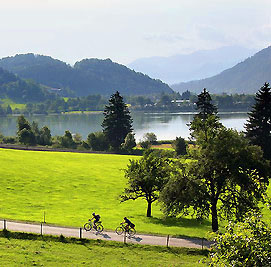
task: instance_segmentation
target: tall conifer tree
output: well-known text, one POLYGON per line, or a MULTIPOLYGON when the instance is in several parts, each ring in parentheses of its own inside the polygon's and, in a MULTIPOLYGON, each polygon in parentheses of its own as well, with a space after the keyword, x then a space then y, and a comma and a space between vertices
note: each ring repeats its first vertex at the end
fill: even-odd
POLYGON ((271 160, 271 89, 269 83, 265 83, 256 94, 255 99, 255 103, 250 113, 248 113, 249 117, 245 126, 246 130, 246 134, 252 144, 257 145, 261 147, 264 153, 264 158, 271 160))
POLYGON ((104 120, 102 124, 103 131, 108 140, 109 144, 114 150, 119 149, 121 145, 124 141, 128 133, 132 132, 132 119, 128 108, 126 104, 124 103, 123 98, 118 91, 114 94, 113 94, 109 100, 109 104, 105 107, 104 114, 104 120))

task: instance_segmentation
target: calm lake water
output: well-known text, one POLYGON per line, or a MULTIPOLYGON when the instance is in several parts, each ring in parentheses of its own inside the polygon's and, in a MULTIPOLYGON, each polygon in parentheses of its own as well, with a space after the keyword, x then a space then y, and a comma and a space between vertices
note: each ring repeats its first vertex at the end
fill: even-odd
MULTIPOLYGON (((133 112, 132 117, 134 122, 133 125, 137 141, 139 141, 145 133, 152 132, 156 134, 159 140, 165 140, 174 139, 180 136, 186 139, 189 137, 189 129, 187 125, 192 120, 194 115, 191 113, 153 113, 133 112)), ((63 135, 65 130, 68 130, 72 133, 78 133, 82 135, 83 139, 85 139, 89 133, 101 130, 101 124, 104 118, 102 113, 97 114, 91 113, 93 114, 78 114, 56 115, 41 115, 25 116, 30 122, 37 121, 40 127, 46 125, 50 128, 52 135, 63 135)), ((221 113, 219 114, 221 121, 226 127, 235 129, 239 131, 244 130, 244 124, 248 117, 246 113, 221 113)), ((17 117, 13 116, 8 117, 0 117, 0 132, 6 136, 16 135, 17 117)))

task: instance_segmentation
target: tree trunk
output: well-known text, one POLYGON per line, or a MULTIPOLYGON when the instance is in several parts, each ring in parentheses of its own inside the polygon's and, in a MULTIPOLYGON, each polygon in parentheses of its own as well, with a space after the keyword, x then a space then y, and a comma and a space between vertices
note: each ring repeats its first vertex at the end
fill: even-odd
POLYGON ((147 213, 147 217, 151 217, 151 208, 152 202, 150 201, 148 201, 147 213))
POLYGON ((211 208, 212 222, 212 228, 213 232, 219 231, 218 230, 218 223, 217 208, 217 201, 213 201, 211 208))

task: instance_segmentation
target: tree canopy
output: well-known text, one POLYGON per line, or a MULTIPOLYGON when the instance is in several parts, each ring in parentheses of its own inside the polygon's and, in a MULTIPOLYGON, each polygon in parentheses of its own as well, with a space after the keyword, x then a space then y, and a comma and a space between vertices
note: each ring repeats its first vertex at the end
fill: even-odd
POLYGON ((255 104, 252 109, 250 113, 248 113, 249 117, 247 122, 245 125, 246 130, 246 134, 252 144, 258 145, 263 149, 264 155, 267 159, 271 160, 271 89, 269 84, 265 83, 256 94, 255 99, 255 104))
POLYGON ((110 145, 114 150, 118 150, 124 141, 127 134, 133 131, 132 126, 133 121, 130 115, 129 109, 125 103, 124 104, 123 98, 118 91, 114 94, 113 94, 109 100, 109 104, 105 106, 104 115, 104 119, 102 125, 103 131, 110 145))

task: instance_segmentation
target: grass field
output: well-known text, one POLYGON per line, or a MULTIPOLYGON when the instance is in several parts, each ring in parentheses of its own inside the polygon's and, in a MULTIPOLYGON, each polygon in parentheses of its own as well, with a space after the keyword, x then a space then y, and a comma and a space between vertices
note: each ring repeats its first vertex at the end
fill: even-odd
MULTIPOLYGON (((0 217, 4 218, 38 222, 43 221, 43 214, 46 213, 46 222, 55 224, 80 227, 86 222, 90 215, 94 211, 101 215, 104 227, 108 229, 115 229, 125 215, 136 224, 137 231, 150 233, 205 237, 207 232, 211 230, 211 225, 209 221, 200 222, 189 217, 183 218, 164 218, 159 205, 153 204, 153 218, 146 218, 146 202, 142 200, 131 201, 120 203, 118 198, 126 183, 122 169, 126 167, 129 160, 137 158, 136 156, 101 154, 91 154, 59 152, 43 152, 0 149, 1 178, 0 195, 0 200, 2 204, 0 208, 0 217)), ((270 211, 266 212, 266 218, 271 219, 270 211)), ((269 195, 271 190, 269 186, 269 195)))
POLYGON ((78 266, 82 265, 89 266, 138 266, 142 265, 147 266, 198 266, 200 260, 206 258, 206 251, 202 251, 193 249, 164 248, 160 247, 132 245, 127 245, 113 242, 93 241, 83 242, 85 241, 72 241, 65 239, 66 243, 52 240, 28 240, 0 237, 0 262, 1 266, 28 266, 32 265, 39 266, 78 266))
POLYGON ((24 109, 26 106, 26 104, 19 104, 14 102, 10 99, 0 99, 1 103, 3 107, 7 107, 9 104, 10 106, 12 109, 12 110, 16 108, 20 109, 24 109))

